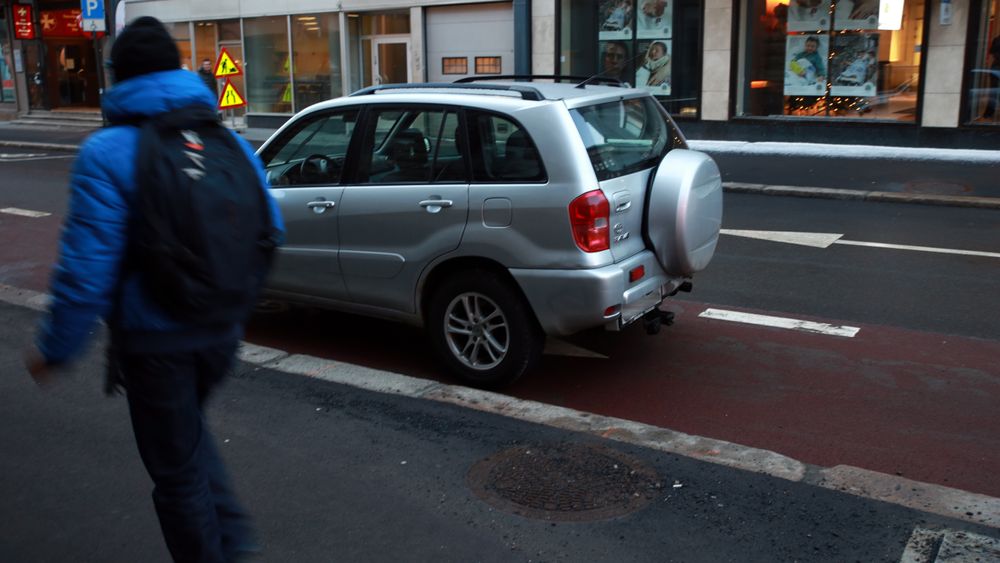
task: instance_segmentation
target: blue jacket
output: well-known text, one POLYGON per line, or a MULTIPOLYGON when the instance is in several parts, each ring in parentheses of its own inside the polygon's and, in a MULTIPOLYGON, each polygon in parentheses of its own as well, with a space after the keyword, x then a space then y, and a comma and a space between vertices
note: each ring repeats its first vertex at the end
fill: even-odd
MULTIPOLYGON (((132 125, 115 125, 94 133, 82 145, 72 170, 69 208, 61 236, 59 261, 53 273, 50 290, 52 301, 37 338, 38 348, 49 364, 58 364, 72 359, 82 351, 99 318, 104 318, 117 334, 151 336, 147 340, 160 348, 149 352, 167 352, 187 349, 240 336, 242 327, 199 327, 176 322, 148 297, 138 273, 129 273, 119 280, 127 245, 126 228, 136 191, 135 168, 139 129, 132 125)), ((171 70, 137 76, 117 84, 107 92, 102 104, 105 114, 112 123, 159 114, 194 104, 215 107, 216 100, 197 74, 184 70, 171 70)), ((258 171, 261 189, 267 193, 267 182, 263 167, 248 142, 236 136, 258 171)), ((268 193, 272 223, 281 234, 285 231, 276 203, 268 193)))

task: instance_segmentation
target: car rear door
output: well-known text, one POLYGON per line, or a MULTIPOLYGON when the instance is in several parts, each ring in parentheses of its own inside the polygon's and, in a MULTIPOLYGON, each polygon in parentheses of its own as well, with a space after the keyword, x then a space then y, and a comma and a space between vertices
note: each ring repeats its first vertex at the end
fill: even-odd
POLYGON ((461 147, 462 116, 455 110, 439 106, 391 107, 377 105, 369 108, 359 149, 357 175, 344 189, 339 210, 340 264, 351 300, 356 303, 410 313, 415 311, 416 284, 422 271, 434 259, 457 248, 465 230, 468 214, 468 163, 461 147))

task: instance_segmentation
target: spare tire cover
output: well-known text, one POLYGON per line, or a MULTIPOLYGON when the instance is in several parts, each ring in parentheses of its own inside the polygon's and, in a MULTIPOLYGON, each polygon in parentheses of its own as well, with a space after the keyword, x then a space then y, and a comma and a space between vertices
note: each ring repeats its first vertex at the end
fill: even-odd
POLYGON ((722 217, 722 192, 721 177, 716 163, 706 154, 684 149, 674 149, 664 157, 652 177, 646 212, 647 237, 660 264, 669 275, 688 276, 705 268, 712 258, 717 244, 722 217))

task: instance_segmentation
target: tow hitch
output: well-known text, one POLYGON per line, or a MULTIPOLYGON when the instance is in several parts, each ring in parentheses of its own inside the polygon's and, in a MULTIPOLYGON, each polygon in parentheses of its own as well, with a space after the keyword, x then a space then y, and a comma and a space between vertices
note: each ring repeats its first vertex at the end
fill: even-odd
POLYGON ((643 325, 648 335, 655 335, 659 333, 663 325, 669 326, 673 324, 675 313, 668 311, 664 311, 656 308, 643 315, 643 325))

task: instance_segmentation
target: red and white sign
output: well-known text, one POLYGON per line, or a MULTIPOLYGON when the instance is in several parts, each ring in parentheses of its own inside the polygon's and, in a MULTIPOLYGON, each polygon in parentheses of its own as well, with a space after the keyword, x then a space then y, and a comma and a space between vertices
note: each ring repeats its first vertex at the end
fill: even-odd
MULTIPOLYGON (((65 9, 61 10, 45 10, 41 12, 40 25, 41 23, 41 35, 46 38, 63 37, 91 37, 91 33, 83 29, 81 25, 82 13, 80 9, 65 9)), ((98 31, 97 36, 103 36, 103 33, 98 31)))
POLYGON ((35 39, 35 29, 32 17, 31 6, 17 4, 13 6, 14 21, 15 39, 35 39))

